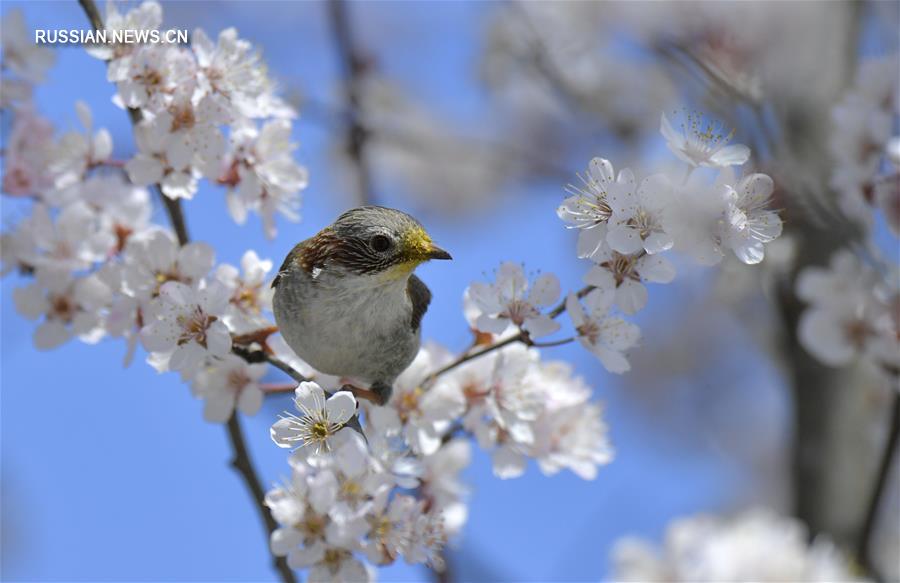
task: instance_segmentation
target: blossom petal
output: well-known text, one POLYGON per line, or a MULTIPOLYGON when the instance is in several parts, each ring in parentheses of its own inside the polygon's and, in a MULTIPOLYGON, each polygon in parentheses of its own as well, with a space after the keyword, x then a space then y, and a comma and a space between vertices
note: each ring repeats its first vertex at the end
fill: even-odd
POLYGON ((264 395, 262 391, 257 385, 253 384, 245 387, 242 389, 238 398, 237 407, 244 415, 252 416, 256 414, 260 409, 263 402, 264 395))
POLYGON ((537 338, 551 334, 560 329, 560 324, 546 315, 541 315, 541 316, 526 319, 522 326, 524 330, 526 330, 532 338, 537 338))
POLYGON ((642 309, 647 304, 648 294, 646 287, 642 284, 636 281, 626 279, 622 284, 617 287, 615 292, 616 304, 624 313, 631 315, 642 309))
POLYGON ((656 254, 671 249, 674 245, 674 239, 667 233, 660 231, 654 231, 643 241, 644 250, 649 254, 656 254))
POLYGON ((291 527, 282 527, 273 531, 270 540, 270 544, 271 552, 276 556, 285 556, 300 545, 303 541, 303 534, 291 527))
POLYGON ((674 279, 676 272, 673 264, 664 257, 657 255, 647 255, 640 259, 637 268, 638 272, 643 280, 658 283, 669 283, 674 279))
POLYGON ((314 414, 323 409, 325 402, 325 397, 324 392, 316 382, 306 381, 300 383, 295 390, 295 395, 294 402, 297 409, 305 414, 314 414))
POLYGON ((640 232, 635 228, 625 224, 618 224, 610 226, 606 240, 610 247, 617 252, 628 255, 638 252, 643 248, 643 242, 640 236, 640 232))
POLYGON ((552 274, 543 274, 535 280, 528 296, 529 303, 537 307, 548 306, 556 302, 560 295, 561 291, 560 283, 557 277, 552 274))
POLYGON ((206 421, 213 423, 224 423, 230 418, 234 410, 234 396, 229 392, 223 391, 219 391, 206 397, 204 404, 203 416, 206 421))
POLYGON ((607 228, 607 224, 600 224, 591 228, 580 230, 577 243, 577 256, 580 258, 592 258, 602 246, 606 238, 607 228))
POLYGON ((599 359, 606 370, 616 374, 622 374, 630 369, 630 365, 626 357, 619 352, 598 345, 594 347, 594 353, 599 359))
POLYGON ((356 400, 352 393, 348 391, 339 391, 328 398, 325 407, 329 421, 340 424, 346 423, 356 412, 357 406, 356 400))
POLYGON ((509 447, 505 446, 501 446, 493 453, 493 470, 495 475, 502 479, 507 479, 519 477, 523 474, 526 468, 526 460, 524 456, 514 451, 509 447))
POLYGON ((292 449, 301 445, 301 441, 291 419, 287 418, 282 418, 272 425, 270 429, 270 436, 273 442, 279 447, 288 449, 292 449))
POLYGON ((713 154, 709 160, 713 165, 722 167, 736 165, 741 165, 748 161, 751 153, 750 148, 742 144, 734 144, 722 148, 713 154))

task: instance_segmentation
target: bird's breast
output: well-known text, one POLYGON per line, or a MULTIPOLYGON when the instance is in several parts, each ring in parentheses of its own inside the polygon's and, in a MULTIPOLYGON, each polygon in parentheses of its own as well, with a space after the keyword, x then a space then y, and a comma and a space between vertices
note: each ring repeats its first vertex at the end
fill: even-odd
POLYGON ((368 382, 380 381, 391 382, 414 358, 419 346, 419 333, 411 327, 412 306, 403 281, 373 284, 366 276, 331 278, 320 272, 314 282, 311 275, 301 272, 281 282, 275 292, 274 305, 276 320, 285 339, 295 352, 314 368, 324 373, 361 379, 368 382))

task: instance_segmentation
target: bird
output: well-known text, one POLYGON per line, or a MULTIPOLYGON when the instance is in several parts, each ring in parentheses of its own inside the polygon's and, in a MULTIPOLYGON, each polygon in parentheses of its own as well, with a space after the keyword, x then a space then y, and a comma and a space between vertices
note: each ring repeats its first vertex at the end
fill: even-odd
POLYGON ((432 298, 431 290, 412 272, 425 261, 453 259, 449 253, 436 245, 421 224, 408 213, 382 206, 362 206, 344 212, 331 225, 291 248, 273 281, 273 309, 277 325, 284 339, 297 355, 319 372, 353 380, 354 384, 344 388, 356 389, 379 405, 386 405, 391 397, 394 381, 414 360, 421 344, 421 324, 432 298), (358 388, 358 383, 370 385, 368 390, 358 388))

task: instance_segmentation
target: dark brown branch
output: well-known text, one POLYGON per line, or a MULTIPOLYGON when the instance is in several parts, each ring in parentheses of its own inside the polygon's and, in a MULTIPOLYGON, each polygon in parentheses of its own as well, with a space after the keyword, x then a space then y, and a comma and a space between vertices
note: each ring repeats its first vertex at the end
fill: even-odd
POLYGON ((368 204, 374 200, 373 183, 369 166, 366 159, 366 149, 371 133, 362 120, 363 81, 368 67, 368 61, 362 55, 355 44, 347 8, 347 3, 343 0, 330 0, 328 4, 330 20, 336 49, 344 79, 344 89, 346 104, 346 122, 345 139, 348 154, 355 165, 357 180, 357 198, 361 204, 368 204))
MULTIPOLYGON (((250 491, 260 518, 264 523, 268 534, 272 533, 278 526, 265 505, 265 493, 261 485, 246 446, 245 441, 237 412, 235 412, 228 421, 227 428, 230 441, 234 454, 231 465, 241 476, 250 491)), ((272 555, 273 567, 280 575, 282 580, 287 583, 294 583, 296 579, 285 558, 272 555)))
POLYGON ((871 555, 871 545, 877 521, 878 510, 889 479, 891 464, 896 456, 898 444, 900 440, 900 393, 895 393, 893 397, 892 409, 890 420, 889 433, 879 465, 878 472, 869 501, 862 531, 858 542, 856 554, 857 560, 876 581, 883 581, 884 577, 879 573, 871 555))
POLYGON ((89 21, 92 27, 95 31, 103 30, 105 28, 102 17, 96 4, 93 0, 79 0, 79 3, 86 14, 89 21))
MULTIPOLYGON (((255 506, 266 528, 267 534, 271 534, 276 529, 277 525, 265 505, 265 493, 258 478, 247 448, 236 411, 227 423, 227 432, 234 454, 231 464, 241 475, 255 502, 255 506)), ((180 245, 186 245, 190 240, 180 201, 170 199, 163 194, 159 184, 153 186, 163 203, 180 245)), ((105 29, 101 16, 94 0, 78 0, 95 31, 105 29)), ((285 583, 296 583, 296 577, 288 565, 285 557, 277 557, 273 555, 273 565, 285 583)), ((266 360, 286 372, 298 374, 290 367, 268 354, 266 360)), ((140 111, 129 108, 128 113, 133 126, 137 126, 141 119, 140 111)))
POLYGON ((274 366, 286 374, 299 383, 310 380, 286 363, 264 350, 252 350, 243 346, 233 346, 232 352, 250 363, 257 363, 266 362, 274 366))

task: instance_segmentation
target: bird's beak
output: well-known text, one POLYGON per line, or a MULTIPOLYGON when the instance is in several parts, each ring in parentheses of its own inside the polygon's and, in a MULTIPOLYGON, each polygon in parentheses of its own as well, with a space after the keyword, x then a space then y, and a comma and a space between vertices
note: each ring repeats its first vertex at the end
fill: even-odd
POLYGON ((452 256, 448 252, 433 244, 431 244, 430 248, 427 254, 427 259, 451 260, 452 256))

